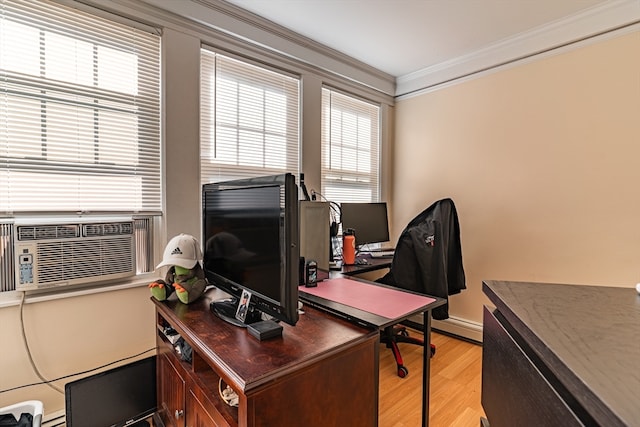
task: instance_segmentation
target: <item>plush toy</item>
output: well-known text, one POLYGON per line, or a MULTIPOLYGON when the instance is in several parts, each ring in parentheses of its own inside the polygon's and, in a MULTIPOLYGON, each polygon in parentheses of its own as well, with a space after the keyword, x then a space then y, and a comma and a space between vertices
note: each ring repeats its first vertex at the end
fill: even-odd
POLYGON ((164 280, 159 279, 148 285, 153 297, 160 301, 164 301, 174 293, 182 303, 188 304, 198 299, 204 292, 206 285, 205 275, 200 263, 202 259, 202 254, 199 243, 192 235, 181 234, 172 238, 165 248, 163 260, 156 268, 170 266, 164 280))

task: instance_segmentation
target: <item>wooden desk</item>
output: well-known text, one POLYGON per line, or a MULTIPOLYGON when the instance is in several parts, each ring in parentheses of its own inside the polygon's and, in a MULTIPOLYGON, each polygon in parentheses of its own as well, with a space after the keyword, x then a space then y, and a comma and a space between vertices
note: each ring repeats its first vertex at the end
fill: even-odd
POLYGON ((621 427, 640 426, 640 376, 638 366, 640 359, 640 297, 633 288, 628 288, 493 281, 487 281, 482 284, 484 291, 496 308, 493 312, 485 307, 484 320, 482 383, 482 403, 491 427, 530 425, 556 427, 584 426, 621 427))
POLYGON ((226 323, 209 311, 209 302, 226 295, 216 289, 207 292, 204 297, 187 306, 179 302, 159 302, 152 298, 156 308, 158 325, 171 325, 193 347, 193 361, 189 363, 180 360, 162 333, 158 333, 158 401, 162 421, 168 426, 194 427, 235 426, 250 427, 260 425, 283 426, 326 426, 331 425, 376 426, 378 417, 378 376, 379 348, 377 331, 359 327, 328 314, 307 307, 294 328, 285 324, 282 337, 260 342, 243 329, 226 323), (220 378, 239 394, 239 407, 230 407, 219 397, 218 383, 220 378))

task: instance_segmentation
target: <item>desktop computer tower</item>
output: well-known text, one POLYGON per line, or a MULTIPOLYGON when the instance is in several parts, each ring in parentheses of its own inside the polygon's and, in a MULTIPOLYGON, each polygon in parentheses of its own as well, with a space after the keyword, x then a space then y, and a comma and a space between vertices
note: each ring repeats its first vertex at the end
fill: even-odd
POLYGON ((300 220, 299 222, 300 256, 308 260, 316 261, 319 272, 319 279, 326 278, 327 274, 321 274, 329 271, 330 237, 330 207, 328 202, 310 201, 300 201, 299 210, 300 220))

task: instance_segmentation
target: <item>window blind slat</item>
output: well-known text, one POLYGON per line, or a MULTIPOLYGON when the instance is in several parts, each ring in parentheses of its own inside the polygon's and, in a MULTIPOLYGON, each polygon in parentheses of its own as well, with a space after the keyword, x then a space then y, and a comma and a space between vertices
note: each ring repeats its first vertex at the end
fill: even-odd
POLYGON ((201 54, 201 171, 202 183, 214 182, 223 180, 291 172, 297 174, 299 170, 299 152, 300 138, 299 123, 300 107, 299 82, 296 78, 202 49, 201 54))
POLYGON ((322 89, 322 174, 321 183, 323 196, 332 201, 338 202, 377 202, 380 198, 379 169, 380 165, 379 153, 380 149, 379 123, 380 107, 378 106, 327 88, 322 89))
POLYGON ((160 40, 158 35, 55 3, 40 1, 0 0, 0 189, 0 213, 16 215, 22 212, 161 212, 160 144, 160 40))

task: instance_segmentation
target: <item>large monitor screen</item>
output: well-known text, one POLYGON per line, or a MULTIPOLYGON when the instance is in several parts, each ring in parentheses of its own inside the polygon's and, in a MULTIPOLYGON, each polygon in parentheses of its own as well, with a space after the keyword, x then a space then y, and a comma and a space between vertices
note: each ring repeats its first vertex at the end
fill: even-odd
POLYGON ((298 276, 299 264, 298 219, 298 191, 292 174, 274 176, 207 184, 203 185, 203 218, 204 270, 209 282, 223 290, 236 299, 240 298, 244 289, 251 294, 251 307, 292 325, 297 322, 298 276))
POLYGON ((356 245, 360 247, 372 243, 380 243, 389 241, 389 233, 387 211, 387 206, 385 202, 379 202, 377 203, 341 203, 341 216, 342 230, 353 229, 355 232, 356 245))
POLYGON ((112 426, 119 427, 132 424, 143 420, 153 414, 156 409, 157 402, 156 387, 156 355, 135 362, 67 383, 65 387, 65 401, 66 427, 101 427, 112 426))
POLYGON ((234 188, 213 192, 207 195, 207 238, 205 246, 206 257, 205 262, 207 269, 242 286, 276 301, 280 301, 280 285, 282 273, 280 267, 280 221, 279 186, 274 186, 251 188, 234 188))

